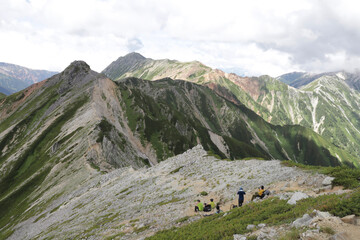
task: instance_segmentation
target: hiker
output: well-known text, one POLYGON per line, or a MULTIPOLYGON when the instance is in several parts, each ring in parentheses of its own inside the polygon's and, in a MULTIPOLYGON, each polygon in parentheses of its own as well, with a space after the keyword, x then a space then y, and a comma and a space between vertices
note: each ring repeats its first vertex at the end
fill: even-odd
POLYGON ((197 205, 195 207, 195 212, 202 211, 204 210, 204 207, 203 202, 202 204, 200 200, 197 200, 197 205))
POLYGON ((256 198, 259 197, 261 199, 265 196, 264 193, 265 189, 264 191, 264 186, 261 186, 258 190, 252 197, 251 201, 252 201, 256 198))
POLYGON ((242 187, 240 187, 239 191, 236 193, 239 195, 238 202, 238 206, 241 207, 244 201, 244 195, 246 194, 245 190, 244 192, 242 187))
POLYGON ((210 203, 211 209, 215 209, 216 206, 214 202, 214 199, 210 199, 210 203))

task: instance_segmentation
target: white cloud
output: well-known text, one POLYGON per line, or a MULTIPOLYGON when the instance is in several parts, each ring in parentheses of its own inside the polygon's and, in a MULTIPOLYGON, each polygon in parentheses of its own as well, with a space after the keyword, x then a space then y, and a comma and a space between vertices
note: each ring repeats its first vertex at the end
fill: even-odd
POLYGON ((136 50, 148 57, 177 59, 183 61, 198 60, 212 67, 244 69, 246 75, 269 74, 273 76, 296 70, 321 72, 342 69, 351 70, 359 67, 360 51, 358 44, 360 40, 360 15, 355 1, 316 0, 296 1, 249 1, 227 0, 222 1, 204 0, 193 1, 137 0, 2 0, 0 4, 0 61, 9 62, 29 67, 62 71, 72 60, 84 59, 95 71, 100 71, 114 60, 130 51, 136 50))

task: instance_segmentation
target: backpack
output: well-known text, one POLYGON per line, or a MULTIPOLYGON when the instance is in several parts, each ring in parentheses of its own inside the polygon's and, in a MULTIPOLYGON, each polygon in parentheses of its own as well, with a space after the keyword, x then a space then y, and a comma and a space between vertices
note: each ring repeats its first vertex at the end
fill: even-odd
POLYGON ((205 212, 210 212, 211 210, 211 204, 210 206, 209 204, 205 206, 203 210, 205 212))

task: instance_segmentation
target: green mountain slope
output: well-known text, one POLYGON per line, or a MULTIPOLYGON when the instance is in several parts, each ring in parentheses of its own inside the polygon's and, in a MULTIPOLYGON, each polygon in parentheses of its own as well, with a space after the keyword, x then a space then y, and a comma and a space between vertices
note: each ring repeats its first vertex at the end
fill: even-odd
POLYGON ((324 75, 332 74, 331 73, 311 74, 304 72, 294 72, 290 73, 284 74, 276 78, 277 79, 285 83, 290 86, 297 88, 301 88, 301 87, 306 85, 319 78, 324 75))
POLYGON ((166 76, 173 78, 177 78, 206 85, 228 99, 236 102, 235 98, 269 122, 278 125, 291 125, 296 124, 309 128, 323 136, 334 144, 344 149, 356 158, 360 158, 360 129, 358 125, 359 100, 360 96, 356 89, 360 81, 356 74, 339 73, 323 74, 312 76, 300 73, 283 77, 290 81, 307 77, 311 80, 309 86, 298 89, 292 88, 279 80, 268 76, 254 77, 240 77, 234 74, 228 74, 216 69, 212 69, 197 62, 184 63, 167 60, 154 60, 142 57, 141 64, 132 64, 140 58, 138 54, 134 53, 118 59, 102 72, 113 79, 131 76, 143 77, 149 80, 154 80, 166 76), (221 88, 227 88, 232 94, 223 95, 221 88), (321 87, 317 88, 313 87, 316 82, 322 82, 321 87))
POLYGON ((355 161, 353 157, 329 143, 319 135, 308 129, 298 126, 274 126, 268 123, 256 114, 241 104, 236 104, 218 96, 210 88, 182 81, 174 81, 170 79, 165 79, 153 82, 132 78, 128 78, 117 82, 121 90, 123 98, 126 102, 126 112, 130 120, 130 128, 135 131, 145 141, 150 141, 156 152, 159 159, 163 159, 186 150, 187 148, 195 145, 200 142, 206 150, 212 151, 219 155, 230 158, 259 157, 282 159, 291 159, 308 164, 319 165, 337 165, 337 155, 341 154, 348 161, 355 161))
POLYGON ((113 134, 108 131, 104 132, 102 139, 98 141, 103 129, 102 120, 106 114, 103 110, 107 109, 107 103, 102 99, 108 96, 112 96, 111 87, 115 86, 110 80, 99 74, 90 70, 89 66, 82 62, 74 62, 63 72, 45 81, 35 84, 24 90, 9 96, 1 100, 0 111, 0 147, 1 151, 0 160, 0 187, 1 191, 0 204, 0 240, 7 234, 11 234, 10 228, 21 221, 27 219, 48 206, 52 202, 63 195, 75 189, 78 184, 92 176, 102 173, 98 170, 107 171, 123 166, 132 166, 136 168, 144 166, 143 158, 144 154, 139 152, 132 144, 130 140, 116 144, 124 139, 120 132, 110 138, 107 134, 113 134))

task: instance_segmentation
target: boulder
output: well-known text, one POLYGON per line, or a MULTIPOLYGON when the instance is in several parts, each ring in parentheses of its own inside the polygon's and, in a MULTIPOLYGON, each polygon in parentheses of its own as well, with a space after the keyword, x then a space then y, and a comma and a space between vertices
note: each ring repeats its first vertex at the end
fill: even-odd
POLYGON ((262 228, 266 227, 266 224, 265 223, 261 223, 257 225, 259 227, 257 228, 262 228))
POLYGON ((247 225, 246 229, 249 230, 251 230, 255 228, 255 225, 247 225))
POLYGON ((316 239, 317 233, 318 235, 320 231, 318 230, 320 229, 310 229, 305 232, 301 233, 301 237, 303 237, 300 239, 316 239))
POLYGON ((302 200, 300 199, 305 199, 309 197, 308 195, 302 192, 295 192, 287 203, 293 205, 295 205, 297 201, 302 200))
POLYGON ((233 235, 233 239, 236 240, 246 240, 247 239, 246 236, 238 234, 234 234, 236 235, 233 235))
POLYGON ((355 215, 350 215, 346 216, 340 219, 345 223, 352 224, 354 225, 357 225, 357 220, 355 215))
POLYGON ((332 185, 332 181, 336 178, 332 177, 327 177, 322 181, 322 185, 325 186, 327 186, 332 185))
POLYGON ((312 219, 309 214, 304 214, 302 218, 299 218, 294 221, 291 225, 296 228, 305 227, 305 226, 309 226, 312 220, 312 219))
POLYGON ((324 212, 316 210, 314 210, 315 216, 319 218, 323 218, 322 219, 333 217, 332 216, 329 212, 324 212))
POLYGON ((305 183, 305 179, 302 179, 298 181, 298 185, 304 185, 305 183))
POLYGON ((262 228, 257 236, 257 240, 261 240, 276 239, 277 233, 277 231, 273 228, 262 228))

